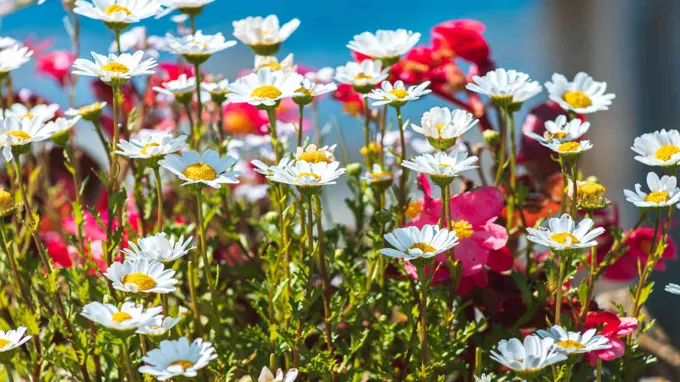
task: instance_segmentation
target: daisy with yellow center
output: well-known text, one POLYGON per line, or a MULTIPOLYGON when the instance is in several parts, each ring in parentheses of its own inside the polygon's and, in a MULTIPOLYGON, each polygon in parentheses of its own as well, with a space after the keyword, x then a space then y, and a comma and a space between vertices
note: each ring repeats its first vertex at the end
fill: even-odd
POLYGON ((119 56, 112 54, 105 56, 92 52, 94 61, 90 61, 85 59, 77 59, 73 65, 73 74, 88 76, 97 77, 109 85, 115 87, 121 86, 131 78, 137 76, 154 74, 153 68, 157 66, 155 58, 150 58, 144 59, 144 52, 140 50, 132 54, 124 53, 119 56))
POLYGON ((526 136, 539 142, 545 146, 550 147, 549 144, 554 141, 561 143, 576 141, 580 139, 586 134, 590 127, 590 122, 582 122, 580 119, 576 118, 570 120, 569 121, 565 115, 560 115, 553 121, 547 121, 544 123, 545 129, 543 136, 530 131, 524 133, 526 136))
POLYGON ((208 366, 209 362, 217 358, 214 348, 211 343, 198 338, 190 343, 187 338, 183 337, 177 340, 167 340, 161 341, 159 348, 149 351, 142 359, 145 364, 138 369, 141 373, 156 377, 159 380, 167 380, 171 378, 193 378, 197 376, 199 370, 208 366))
POLYGON ((205 35, 200 30, 195 33, 184 36, 178 37, 167 34, 165 40, 164 49, 173 54, 184 57, 188 61, 193 64, 202 64, 206 61, 213 55, 218 52, 222 51, 236 45, 236 41, 232 40, 226 40, 222 33, 218 33, 213 35, 205 35))
POLYGON ((380 60, 387 66, 393 66, 400 58, 400 57, 410 51, 419 41, 421 34, 402 29, 396 30, 379 30, 375 33, 365 32, 354 36, 353 40, 348 43, 347 47, 352 50, 359 53, 370 57, 374 60, 380 60))
POLYGON ((473 76, 471 82, 465 86, 467 90, 490 97, 497 106, 504 107, 509 107, 515 105, 520 105, 530 98, 536 95, 542 91, 542 86, 536 81, 532 81, 527 74, 513 70, 507 70, 501 68, 491 71, 482 76, 473 76))
POLYGON ((106 107, 107 103, 105 102, 95 102, 95 103, 81 107, 77 109, 69 109, 65 111, 64 115, 71 117, 79 116, 83 118, 83 120, 90 121, 94 121, 98 122, 101 115, 103 109, 106 107))
MULTIPOLYGON (((588 210, 590 211, 605 208, 612 204, 612 203, 603 196, 606 191, 606 188, 594 180, 588 180, 586 181, 577 181, 577 207, 581 210, 588 210)), ((574 188, 573 181, 569 178, 567 189, 568 196, 573 199, 574 188)))
POLYGON ((383 168, 378 164, 373 164, 372 171, 366 173, 363 178, 371 187, 375 188, 378 192, 382 192, 388 189, 392 184, 394 179, 394 175, 392 172, 383 170, 383 168))
POLYGON ((399 107, 404 106, 407 102, 419 99, 421 97, 431 92, 431 90, 426 88, 429 86, 430 82, 426 81, 416 86, 411 86, 406 88, 401 80, 397 80, 393 85, 388 81, 383 81, 380 89, 373 89, 367 96, 376 101, 372 103, 372 106, 381 106, 386 104, 395 107, 399 107))
POLYGON ((545 86, 549 93, 549 98, 558 104, 565 110, 572 111, 578 114, 588 114, 603 110, 607 110, 615 96, 613 93, 606 93, 607 84, 604 82, 598 82, 584 72, 580 72, 575 76, 573 81, 567 80, 565 76, 555 73, 552 77, 551 81, 546 82, 545 86))
POLYGON ((178 103, 185 105, 191 101, 196 90, 196 77, 189 77, 185 74, 181 74, 176 80, 169 81, 162 83, 162 87, 153 87, 153 90, 163 95, 167 96, 172 100, 177 100, 178 103))
POLYGON ((128 141, 122 139, 118 144, 117 154, 131 158, 141 160, 145 166, 151 166, 155 165, 167 155, 179 152, 187 147, 186 140, 187 138, 184 134, 176 138, 169 133, 153 131, 139 133, 128 141))
POLYGON ((347 171, 343 168, 339 168, 340 163, 336 161, 331 162, 323 161, 312 163, 300 160, 289 162, 281 161, 279 165, 270 167, 270 175, 267 177, 272 181, 296 186, 299 191, 308 194, 313 194, 321 192, 321 187, 335 184, 337 179, 347 171))
POLYGON ((676 167, 680 162, 680 133, 676 130, 661 130, 651 133, 643 134, 642 136, 635 138, 632 149, 638 155, 634 158, 641 163, 651 166, 666 167, 676 167))
POLYGON ((173 278, 175 271, 171 269, 166 269, 162 263, 144 258, 140 258, 134 261, 126 260, 123 263, 115 262, 108 268, 104 274, 111 281, 114 288, 121 291, 132 293, 170 293, 176 289, 175 285, 178 281, 173 278))
POLYGON ((5 78, 9 75, 10 72, 17 69, 30 60, 34 52, 26 47, 22 47, 21 44, 16 44, 7 48, 0 50, 0 79, 5 78))
POLYGON ((15 330, 10 330, 6 331, 0 330, 0 363, 6 363, 11 361, 19 347, 24 344, 33 337, 29 335, 26 335, 27 327, 19 327, 15 330))
POLYGON ((6 161, 11 161, 15 157, 27 153, 30 149, 31 144, 49 139, 56 131, 56 126, 53 124, 46 125, 40 118, 27 119, 29 118, 17 118, 14 116, 9 116, 4 119, 0 119, 0 145, 2 148, 3 155, 6 161))
POLYGON ((497 362, 511 370, 521 379, 532 380, 539 376, 543 369, 549 366, 566 360, 567 356, 557 351, 552 338, 542 338, 536 335, 530 335, 524 338, 523 342, 515 338, 509 340, 501 340, 497 347, 497 351, 491 350, 491 359, 497 362))
POLYGON ((336 147, 336 145, 317 148, 317 146, 313 144, 309 144, 304 150, 302 147, 298 147, 295 155, 295 159, 299 161, 305 161, 311 163, 317 163, 322 162, 331 163, 335 161, 334 151, 336 147))
POLYGON ((459 175, 461 172, 468 171, 477 167, 475 164, 479 159, 475 156, 468 157, 467 152, 453 150, 449 155, 445 152, 441 151, 434 154, 427 154, 419 155, 412 160, 406 160, 402 162, 402 166, 421 173, 427 174, 438 186, 442 187, 451 183, 455 177, 459 175))
POLYGON ((555 325, 548 330, 538 330, 537 335, 543 338, 550 338, 554 341, 554 345, 560 353, 569 355, 572 354, 581 354, 593 351, 606 349, 610 348, 609 341, 606 337, 600 335, 596 335, 597 329, 590 329, 582 333, 567 331, 559 325, 555 325))
POLYGON ((267 109, 271 109, 277 107, 282 99, 303 95, 297 91, 301 86, 303 80, 302 76, 296 73, 285 73, 281 71, 273 71, 269 68, 263 68, 256 73, 252 73, 235 81, 227 86, 230 92, 227 95, 229 101, 237 103, 248 103, 257 107, 267 109))
POLYGON ((94 1, 78 0, 75 4, 74 12, 81 15, 89 18, 103 21, 109 28, 120 31, 128 28, 131 24, 136 23, 144 19, 156 16, 160 14, 162 10, 161 4, 159 0, 141 0, 135 1, 113 0, 98 0, 94 1))
POLYGON ((293 72, 297 72, 297 67, 294 63, 294 55, 289 53, 284 59, 280 61, 274 56, 264 56, 256 55, 254 61, 254 70, 255 72, 264 68, 269 68, 273 71, 293 72))
POLYGON ((549 148, 563 158, 570 160, 578 159, 585 151, 590 150, 593 146, 588 140, 576 141, 570 141, 562 142, 556 139, 552 139, 552 140, 546 143, 541 143, 545 146, 549 148))
POLYGON ((369 92, 388 77, 389 68, 383 68, 382 62, 378 60, 377 61, 366 59, 359 63, 351 61, 344 66, 336 67, 335 80, 341 83, 352 85, 354 89, 360 93, 365 94, 369 92))
POLYGON ((660 178, 654 171, 647 174, 647 183, 650 193, 643 192, 641 184, 636 184, 635 191, 629 190, 623 190, 626 200, 641 208, 663 208, 671 206, 680 202, 680 188, 677 187, 677 180, 675 176, 663 176, 660 178))
POLYGON ((238 183, 239 171, 230 171, 231 167, 237 162, 232 156, 220 157, 215 150, 207 150, 202 154, 192 150, 184 152, 179 155, 169 155, 159 162, 159 165, 167 169, 183 181, 183 185, 187 185, 199 187, 208 186, 215 188, 221 188, 221 184, 234 184, 238 183))
POLYGON ((401 258, 406 260, 425 259, 431 258, 454 247, 458 244, 458 238, 455 232, 440 228, 436 225, 425 225, 420 229, 414 226, 403 228, 399 228, 384 236, 385 240, 395 248, 385 248, 381 250, 382 254, 390 257, 401 258))
POLYGON ((9 109, 4 111, 5 118, 11 115, 19 119, 25 118, 30 119, 38 118, 44 122, 51 120, 55 117, 56 113, 59 109, 59 104, 41 104, 28 108, 24 104, 18 103, 14 103, 9 109))
POLYGON ((426 137, 433 146, 442 150, 448 149, 455 144, 457 139, 478 123, 472 114, 464 110, 451 110, 447 108, 438 107, 434 107, 422 115, 421 122, 421 126, 411 124, 414 131, 421 134, 426 137))
POLYGON ((161 232, 154 235, 138 239, 137 242, 128 241, 129 248, 123 249, 127 259, 131 261, 135 261, 142 258, 163 263, 168 263, 178 259, 187 254, 189 250, 197 247, 191 245, 193 238, 189 237, 185 240, 183 235, 178 238, 174 236, 169 237, 166 233, 161 232))
POLYGON ((577 225, 567 213, 558 218, 551 218, 548 222, 548 228, 526 228, 529 234, 527 239, 537 244, 545 246, 556 252, 571 250, 580 250, 596 246, 598 242, 594 239, 605 231, 603 227, 592 228, 594 224, 593 219, 585 218, 577 225))
POLYGON ((169 332, 182 318, 180 317, 164 317, 159 315, 155 317, 152 320, 141 326, 137 329, 136 333, 145 335, 150 336, 161 336, 169 332))
POLYGON ((278 17, 275 15, 270 15, 264 18, 262 17, 249 17, 232 23, 234 29, 233 36, 252 49, 256 55, 270 56, 275 54, 279 51, 280 45, 300 26, 300 21, 296 18, 283 25, 280 26, 278 17))
POLYGON ((129 335, 134 333, 139 328, 154 322, 155 318, 160 317, 162 307, 152 307, 145 310, 143 306, 130 301, 122 304, 120 308, 111 304, 103 304, 99 302, 93 302, 86 305, 81 313, 82 316, 116 333, 129 335))
POLYGON ((301 96, 297 96, 293 97, 293 101, 297 104, 301 106, 307 105, 312 102, 315 98, 320 96, 334 91, 337 89, 337 85, 333 83, 322 84, 313 82, 306 78, 301 82, 301 87, 297 89, 297 93, 302 94, 301 96))

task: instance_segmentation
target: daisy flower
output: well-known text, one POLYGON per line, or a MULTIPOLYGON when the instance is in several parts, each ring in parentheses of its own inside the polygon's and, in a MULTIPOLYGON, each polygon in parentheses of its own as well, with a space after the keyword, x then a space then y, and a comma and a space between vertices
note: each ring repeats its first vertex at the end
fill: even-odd
POLYGON ((491 350, 491 359, 514 371, 517 376, 523 379, 531 379, 539 375, 543 368, 559 362, 565 361, 567 356, 557 351, 552 338, 541 338, 535 335, 526 336, 523 343, 519 340, 515 338, 508 340, 501 340, 498 345, 498 352, 491 350))
POLYGON ((53 131, 51 138, 54 143, 64 147, 70 137, 70 132, 73 127, 79 122, 81 118, 80 116, 76 116, 75 118, 69 119, 61 117, 55 120, 48 123, 45 128, 49 130, 53 131))
POLYGON ((229 81, 227 79, 223 79, 216 82, 202 82, 200 86, 202 91, 208 92, 210 94, 212 101, 219 105, 221 105, 225 101, 227 97, 229 81))
POLYGON ((139 372, 154 376, 161 381, 176 377, 186 377, 191 378, 197 376, 199 370, 207 366, 211 360, 217 359, 217 355, 212 344, 197 337, 191 344, 185 336, 177 340, 165 340, 161 342, 159 348, 149 351, 141 360, 147 364, 138 368, 139 372))
POLYGON ((650 172, 647 176, 647 183, 650 193, 646 193, 642 191, 642 187, 639 183, 635 185, 635 191, 625 189, 624 193, 626 200, 641 208, 661 208, 670 206, 676 204, 680 201, 680 188, 677 187, 677 180, 675 176, 669 176, 665 175, 660 178, 656 173, 650 172))
POLYGON ((537 335, 543 338, 551 338, 554 342, 555 348, 561 353, 569 355, 572 354, 580 354, 598 350, 607 349, 611 347, 608 338, 600 335, 596 335, 597 330, 593 328, 583 332, 568 332, 559 325, 555 325, 547 331, 543 330, 538 330, 537 335))
POLYGON ((81 314, 85 318, 113 331, 131 334, 141 326, 147 325, 160 315, 163 307, 152 307, 145 310, 142 304, 138 305, 135 302, 129 301, 122 304, 120 309, 114 305, 110 304, 103 304, 99 302, 93 302, 85 305, 81 314))
POLYGON ((226 87, 231 92, 227 94, 229 101, 236 103, 247 103, 260 108, 272 108, 277 107, 282 99, 303 95, 297 91, 301 86, 303 77, 296 73, 285 73, 281 71, 273 71, 269 68, 264 68, 256 73, 252 73, 238 79, 226 87))
POLYGON ((209 186, 217 189, 221 188, 221 184, 235 184, 239 182, 236 177, 241 173, 237 171, 228 171, 236 163, 236 159, 230 156, 220 157, 216 151, 212 150, 207 150, 202 154, 192 150, 181 153, 181 155, 169 155, 159 162, 160 165, 173 173, 183 181, 183 185, 198 186, 209 186))
POLYGON ((305 78, 316 84, 327 84, 333 81, 335 69, 331 67, 324 67, 316 71, 310 71, 304 74, 305 78))
POLYGON ((202 64, 214 54, 221 51, 236 45, 236 41, 232 40, 227 41, 221 33, 210 35, 205 35, 199 30, 194 34, 178 37, 168 34, 166 36, 164 47, 170 53, 184 57, 188 61, 193 64, 202 64))
POLYGON ((482 374, 481 376, 474 376, 475 380, 475 382, 492 382, 491 375, 482 374))
POLYGON ((396 30, 379 30, 374 34, 369 32, 365 32, 354 36, 353 40, 347 44, 347 48, 376 60, 380 60, 388 67, 394 65, 400 58, 403 55, 410 51, 419 41, 421 34, 402 29, 396 30))
POLYGON ((374 89, 366 96, 377 101, 372 103, 373 106, 381 106, 387 104, 394 107, 400 107, 405 105, 409 101, 416 100, 425 95, 430 93, 431 89, 426 89, 430 83, 428 80, 419 85, 406 88, 401 80, 397 80, 393 85, 388 81, 383 81, 380 89, 374 89))
POLYGON ((267 56, 276 54, 279 50, 281 43, 285 41, 300 25, 300 21, 296 18, 281 26, 279 24, 279 18, 275 15, 270 15, 264 18, 260 17, 249 17, 232 23, 234 30, 233 35, 239 40, 250 47, 255 54, 267 56))
POLYGON ((441 151, 434 154, 425 154, 417 156, 412 161, 406 160, 402 162, 402 166, 421 173, 429 175, 433 182, 441 187, 450 183, 461 172, 479 167, 473 164, 477 162, 478 157, 474 156, 468 157, 468 152, 452 151, 449 155, 445 152, 441 151))
POLYGON ((442 150, 448 149, 455 144, 456 140, 479 122, 472 114, 466 111, 458 109, 453 111, 447 108, 438 107, 434 107, 424 113, 421 119, 421 126, 411 124, 414 131, 425 136, 433 146, 442 150))
POLYGON ((258 173, 263 175, 266 177, 272 176, 275 173, 272 171, 272 167, 276 167, 283 168, 287 167, 292 160, 286 157, 287 158, 282 158, 276 166, 270 166, 266 164, 259 160, 252 160, 251 163, 255 168, 253 170, 258 173))
POLYGON ((162 10, 161 4, 159 0, 139 0, 135 1, 119 0, 92 0, 92 2, 84 0, 76 0, 73 12, 89 18, 103 21, 108 28, 116 30, 123 30, 127 28, 132 24, 147 18, 157 16, 162 10))
POLYGON ((185 240, 183 236, 177 238, 174 236, 169 237, 166 233, 161 232, 154 235, 139 239, 136 243, 128 241, 129 248, 123 249, 127 260, 134 261, 144 258, 150 261, 155 261, 163 263, 167 263, 178 259, 187 254, 189 250, 195 249, 195 246, 191 246, 193 237, 189 237, 185 240))
POLYGON ((24 118, 18 119, 12 116, 10 116, 4 119, 0 119, 0 144, 3 148, 3 155, 6 161, 10 161, 16 156, 28 152, 31 143, 50 139, 55 132, 53 124, 49 125, 45 125, 42 120, 36 118, 32 119, 24 118))
POLYGON ((256 55, 254 61, 254 71, 257 71, 263 68, 268 67, 273 71, 279 70, 285 72, 297 72, 297 67, 294 63, 294 54, 288 54, 284 59, 280 61, 274 56, 264 56, 256 55))
POLYGON ((302 147, 298 147, 295 155, 295 159, 299 161, 303 161, 311 163, 317 163, 322 162, 331 163, 335 161, 334 150, 335 152, 336 145, 328 146, 318 147, 314 144, 310 144, 304 150, 302 147))
POLYGON ((590 127, 590 122, 583 122, 577 118, 568 121, 566 115, 560 115, 553 121, 546 121, 544 125, 546 130, 543 136, 537 134, 531 131, 526 131, 524 134, 528 137, 537 141, 545 145, 554 140, 563 143, 578 140, 586 134, 590 127))
POLYGON ((662 130, 649 133, 647 133, 635 138, 631 149, 638 154, 634 159, 642 163, 650 166, 669 167, 676 166, 680 161, 680 133, 676 130, 662 130))
POLYGON ((200 14, 205 6, 206 5, 215 1, 216 0, 160 0, 163 6, 167 9, 156 17, 161 17, 170 13, 175 10, 179 10, 181 12, 185 15, 192 16, 196 16, 200 14))
POLYGON ((308 193, 317 193, 321 191, 321 186, 331 185, 336 184, 335 180, 347 171, 343 168, 339 168, 339 162, 335 161, 329 163, 325 161, 314 163, 303 161, 295 161, 286 163, 284 167, 277 166, 273 166, 269 168, 272 174, 268 178, 272 181, 296 186, 300 192, 308 193))
POLYGON ((549 148, 554 152, 566 159, 573 160, 578 159, 585 151, 589 150, 594 146, 587 140, 579 141, 571 141, 561 142, 556 139, 554 139, 546 143, 540 143, 549 148))
POLYGON ((6 217, 14 213, 20 204, 15 202, 14 197, 10 193, 3 189, 0 189, 0 218, 6 217))
POLYGON ((389 68, 382 68, 382 62, 378 60, 376 61, 367 59, 359 63, 351 61, 344 66, 340 66, 336 68, 335 78, 339 83, 352 85, 357 92, 365 94, 377 86, 377 84, 388 78, 389 68))
POLYGON ((104 274, 107 278, 111 280, 114 288, 121 291, 133 293, 169 293, 176 289, 175 285, 178 281, 173 278, 175 271, 171 269, 165 269, 162 263, 150 260, 143 257, 135 261, 125 260, 123 263, 115 262, 110 265, 104 274))
POLYGON ((596 82, 587 74, 583 72, 579 72, 570 83, 565 76, 557 73, 553 74, 552 81, 545 82, 545 86, 549 93, 549 98, 560 105, 563 109, 574 112, 578 114, 587 114, 596 112, 602 110, 607 110, 612 101, 616 95, 612 93, 605 94, 607 86, 605 82, 596 82))
POLYGON ((177 100, 180 104, 185 104, 191 101, 196 88, 196 78, 194 77, 187 78, 187 74, 182 74, 175 80, 162 83, 162 87, 154 86, 153 90, 177 100))
POLYGON ((312 81, 306 78, 301 81, 301 87, 297 89, 297 93, 304 95, 300 96, 296 96, 292 98, 294 102, 299 105, 306 105, 312 102, 314 98, 337 90, 337 85, 334 83, 328 83, 324 84, 312 82, 312 81))
POLYGON ((59 104, 40 104, 29 109, 24 105, 20 103, 15 103, 8 109, 4 111, 6 117, 13 116, 19 119, 25 118, 32 119, 36 118, 46 122, 54 118, 59 108, 59 104))
POLYGON ((112 54, 105 56, 92 52, 94 62, 84 59, 77 59, 73 65, 74 69, 72 73, 79 75, 98 77, 104 82, 111 86, 121 86, 134 76, 149 75, 154 73, 154 69, 157 65, 155 59, 151 58, 143 60, 144 51, 138 51, 133 54, 124 53, 119 56, 112 54))
POLYGON ((146 323, 142 325, 137 329, 136 333, 145 335, 150 336, 161 336, 165 334, 173 328, 182 318, 180 317, 165 317, 158 315, 146 323))
POLYGON ((392 184, 394 179, 394 175, 392 172, 386 171, 378 164, 373 164, 371 171, 366 172, 366 173, 362 178, 372 187, 374 187, 380 192, 387 190, 392 184))
POLYGON ((529 235, 527 239, 537 244, 545 246, 555 251, 578 250, 593 247, 597 245, 596 237, 604 233, 605 229, 601 226, 591 230, 594 224, 593 220, 585 217, 577 226, 568 214, 564 214, 559 218, 551 218, 548 222, 548 228, 527 228, 529 235))
POLYGON ((672 283, 671 283, 667 285, 666 284, 665 291, 673 294, 680 295, 680 285, 672 283))
POLYGON ((298 369, 294 368, 290 369, 285 373, 280 369, 277 370, 276 377, 272 372, 267 366, 264 366, 258 378, 258 382, 294 382, 298 375, 298 369))
POLYGON ((187 135, 182 135, 176 138, 169 133, 161 132, 156 132, 152 134, 139 134, 128 141, 121 139, 118 145, 119 150, 116 153, 123 156, 140 160, 141 164, 147 167, 156 168, 160 160, 164 159, 166 155, 175 153, 184 149, 187 147, 186 141, 187 135))
MULTIPOLYGON (((576 194, 578 208, 584 210, 593 210, 605 208, 611 205, 611 202, 602 195, 606 192, 606 188, 602 185, 594 180, 587 180, 585 181, 577 181, 576 186, 576 194)), ((574 198, 574 186, 573 181, 569 178, 567 188, 567 194, 570 198, 574 198)))
POLYGON ((5 362, 9 362, 13 357, 18 347, 30 340, 33 337, 29 335, 25 335, 27 328, 22 326, 14 330, 4 331, 0 330, 0 361, 5 362))
POLYGON ((0 51, 0 78, 6 77, 10 71, 17 69, 30 60, 30 59, 34 52, 26 47, 22 47, 18 45, 14 45, 0 51))
POLYGON ((473 76, 471 83, 467 84, 466 88, 471 91, 488 96, 499 106, 506 107, 516 105, 520 105, 530 98, 536 95, 542 91, 542 86, 536 81, 530 80, 527 74, 513 70, 507 70, 500 68, 493 71, 489 71, 484 77, 473 76))
POLYGON ((399 228, 383 236, 394 248, 385 248, 381 249, 381 254, 392 257, 413 261, 421 258, 428 259, 433 257, 452 248, 458 244, 458 238, 455 232, 440 228, 436 225, 424 225, 421 229, 413 226, 405 228, 399 228))
POLYGON ((6 49, 11 47, 17 45, 21 46, 23 44, 15 39, 8 37, 0 37, 0 50, 6 49))
POLYGON ((107 103, 105 102, 95 102, 95 103, 81 107, 77 109, 70 108, 63 113, 67 116, 72 117, 81 116, 85 121, 99 122, 100 117, 103 109, 106 107, 107 103))

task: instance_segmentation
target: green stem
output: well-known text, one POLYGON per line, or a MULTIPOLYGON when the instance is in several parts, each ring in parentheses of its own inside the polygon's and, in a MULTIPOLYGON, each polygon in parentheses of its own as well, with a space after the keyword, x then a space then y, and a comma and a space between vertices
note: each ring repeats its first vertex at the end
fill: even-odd
MULTIPOLYGON (((399 198, 399 219, 400 227, 404 227, 406 219, 405 212, 407 207, 406 203, 407 193, 407 181, 409 177, 409 170, 402 166, 402 176, 400 177, 399 198)), ((407 150, 401 112, 401 107, 395 107, 398 122, 398 127, 400 134, 400 142, 401 150, 399 162, 400 165, 407 157, 407 150)))
MULTIPOLYGON (((195 121, 195 125, 192 125, 193 132, 194 148, 196 150, 199 148, 202 123, 202 103, 200 97, 200 85, 201 81, 200 64, 196 63, 194 66, 196 84, 197 102, 197 116, 195 121)), ((189 114, 191 112, 188 110, 189 114)))
POLYGON ((419 279, 421 284, 420 313, 421 337, 421 366, 420 370, 421 376, 421 381, 424 382, 427 380, 427 355, 428 351, 427 344, 427 304, 428 282, 426 278, 425 265, 423 264, 418 264, 417 267, 419 275, 419 279))
POLYGON ((554 325, 559 325, 560 323, 561 308, 562 302, 563 287, 564 279, 566 271, 566 263, 569 259, 562 258, 562 256, 555 254, 555 255, 559 262, 559 273, 556 287, 555 308, 555 312, 554 325))
POLYGON ((224 128, 223 117, 223 112, 222 105, 216 102, 216 106, 218 110, 218 129, 217 127, 219 140, 218 145, 218 151, 221 157, 222 156, 226 155, 226 151, 227 147, 223 145, 226 139, 224 128))
POLYGON ((497 162, 496 177, 495 175, 494 187, 498 187, 501 181, 504 166, 505 162, 506 152, 507 130, 507 121, 506 117, 502 117, 503 122, 501 128, 501 144, 496 156, 497 162))
POLYGON ((133 366, 129 353, 131 347, 127 346, 126 342, 125 340, 121 340, 120 349, 120 351, 123 355, 124 361, 128 370, 128 374, 130 379, 130 382, 134 382, 136 380, 135 376, 135 372, 133 366))
POLYGON ((276 117, 276 112, 274 107, 267 108, 267 112, 270 124, 269 132, 272 140, 272 144, 276 159, 276 166, 282 158, 282 153, 279 147, 278 142, 277 134, 276 117))
MULTIPOLYGON (((200 315, 198 310, 197 295, 196 291, 195 272, 194 268, 193 261, 188 261, 187 266, 187 271, 191 304, 191 308, 194 318, 196 325, 196 329, 200 337, 202 331, 202 325, 200 319, 200 315)), ((167 315, 166 311, 163 313, 167 315)))
MULTIPOLYGON (((189 121, 190 128, 190 148, 194 150, 198 150, 197 143, 200 139, 195 137, 197 134, 195 130, 194 118, 191 109, 191 102, 186 102, 183 104, 189 121)), ((179 130, 180 126, 177 123, 176 129, 178 130, 177 134, 179 137, 179 130)))
POLYGON ((364 134, 366 155, 365 156, 367 171, 371 171, 372 167, 372 155, 370 147, 370 116, 369 101, 368 97, 364 96, 364 134))
POLYGON ((13 272, 21 295, 25 303, 29 309, 33 312, 34 308, 33 301, 29 292, 24 285, 23 280, 19 271, 16 260, 14 251, 12 249, 12 245, 8 242, 6 231, 5 224, 0 222, 0 235, 2 248, 9 258, 11 267, 13 272))
POLYGON ((156 185, 157 203, 157 220, 156 225, 157 223, 156 232, 158 233, 163 232, 163 215, 164 217, 163 208, 163 199, 161 178, 160 174, 160 170, 158 166, 154 166, 153 169, 155 180, 156 185))
POLYGON ((121 39, 121 30, 120 30, 116 28, 115 31, 115 37, 117 49, 117 53, 119 57, 122 53, 120 37, 121 39))
POLYGON ((574 221, 577 219, 578 215, 577 203, 578 195, 577 174, 578 176, 577 164, 575 160, 570 164, 571 170, 572 189, 571 208, 571 216, 574 221))
POLYGON ((511 194, 509 200, 506 224, 506 228, 509 232, 515 224, 515 214, 516 200, 518 199, 516 181, 516 169, 517 163, 516 152, 515 131, 514 116, 506 108, 502 108, 502 114, 505 121, 505 124, 509 126, 509 137, 508 137, 510 144, 510 190, 511 194))
POLYGON ((303 123, 304 109, 304 105, 300 104, 299 107, 299 119, 297 135, 297 147, 302 147, 302 134, 303 136, 302 129, 303 123))
POLYGON ((216 321, 215 320, 218 331, 218 336, 222 336, 220 317, 218 307, 218 301, 214 283, 213 282, 211 272, 211 266, 207 254, 207 245, 205 235, 205 230, 203 212, 203 207, 202 209, 203 201, 202 190, 197 190, 197 222, 200 245, 200 252, 203 263, 204 275, 209 286, 211 297, 211 304, 216 321))
POLYGON ((599 357, 597 360, 596 373, 596 382, 601 382, 602 380, 602 361, 599 357))
MULTIPOLYGON (((108 206, 107 237, 107 241, 105 247, 105 260, 108 267, 111 263, 112 253, 113 252, 109 246, 112 242, 114 215, 113 209, 114 205, 111 201, 113 192, 117 190, 116 180, 119 167, 115 148, 117 147, 120 130, 120 126, 118 122, 118 97, 119 87, 116 86, 112 87, 113 93, 113 120, 114 130, 113 139, 111 144, 109 178, 107 186, 107 195, 109 199, 108 206)), ((110 280, 108 285, 111 285, 110 280)))
MULTIPOLYGON (((71 140, 63 147, 67 157, 67 161, 70 162, 73 168, 73 174, 72 174, 76 196, 77 207, 81 216, 83 215, 83 205, 81 193, 81 181, 78 167, 75 160, 75 153, 72 140, 71 140)), ((80 244, 81 253, 87 253, 86 249, 84 235, 84 220, 82 217, 77 225, 77 236, 76 238, 80 244)))
MULTIPOLYGON (((96 119, 92 121, 92 123, 95 131, 100 141, 107 152, 110 152, 111 150, 110 144, 108 140, 104 135, 101 129, 100 124, 98 119, 96 119)), ((110 157, 106 157, 108 158, 106 159, 110 161, 110 157)))

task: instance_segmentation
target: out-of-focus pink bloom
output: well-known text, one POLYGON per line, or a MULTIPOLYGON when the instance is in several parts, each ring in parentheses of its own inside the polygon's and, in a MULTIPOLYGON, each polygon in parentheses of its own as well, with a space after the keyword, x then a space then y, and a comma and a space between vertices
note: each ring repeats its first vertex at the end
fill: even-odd
MULTIPOLYGON (((52 231, 40 235, 54 264, 58 267, 65 268, 69 268, 77 264, 79 265, 84 264, 87 258, 90 254, 86 252, 85 257, 81 256, 76 247, 70 245, 65 242, 63 237, 56 232, 52 231)), ((103 257, 103 248, 101 239, 94 241, 89 241, 88 244, 92 251, 91 257, 101 272, 107 269, 107 265, 103 257)))
POLYGON ((63 50, 57 50, 41 55, 36 58, 36 69, 37 73, 47 76, 55 80, 62 87, 66 85, 69 81, 71 67, 75 59, 71 52, 63 50))
POLYGON ((426 81, 431 81, 430 87, 438 95, 454 93, 463 89, 466 83, 465 75, 460 69, 452 57, 442 56, 438 51, 426 46, 418 46, 407 53, 404 58, 392 67, 391 76, 391 81, 401 80, 409 84, 419 84, 426 81))
POLYGON ((614 313, 606 311, 600 311, 596 312, 590 312, 586 318, 584 329, 599 328, 599 334, 608 338, 611 348, 600 350, 588 353, 589 361, 591 365, 595 365, 598 358, 608 361, 622 357, 625 351, 625 345, 620 338, 634 332, 638 324, 637 318, 627 317, 620 317, 614 313))
POLYGON ((453 57, 459 57, 464 60, 473 63, 483 63, 488 61, 490 56, 490 47, 486 40, 482 35, 486 27, 483 23, 473 20, 451 20, 436 25, 432 30, 432 44, 435 50, 446 56, 453 57))
POLYGON ((364 114, 364 102, 360 94, 354 90, 352 86, 348 84, 339 84, 337 90, 331 94, 333 94, 333 98, 342 103, 344 112, 352 116, 359 116, 364 114))
POLYGON ((259 110, 254 106, 244 103, 227 103, 222 107, 223 117, 223 127, 225 131, 233 135, 241 136, 245 136, 249 134, 266 135, 267 133, 266 127, 269 121, 265 111, 259 110))

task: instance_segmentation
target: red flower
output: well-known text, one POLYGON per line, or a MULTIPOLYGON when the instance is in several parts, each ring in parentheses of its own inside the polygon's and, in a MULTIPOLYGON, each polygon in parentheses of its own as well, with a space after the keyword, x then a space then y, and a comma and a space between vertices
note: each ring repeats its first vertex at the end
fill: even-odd
POLYGON ((346 84, 340 84, 335 92, 333 92, 333 98, 334 98, 343 104, 343 111, 352 116, 358 116, 364 114, 364 103, 363 99, 360 94, 353 89, 352 85, 346 84))
POLYGON ((38 56, 36 60, 36 69, 37 73, 53 78, 62 87, 66 85, 69 81, 71 67, 75 59, 73 55, 68 51, 61 50, 57 51, 54 51, 38 56))
POLYGON ((432 30, 432 44, 435 50, 446 56, 452 57, 456 56, 471 63, 477 64, 489 62, 490 52, 490 48, 487 41, 482 35, 486 27, 483 23, 473 20, 451 20, 436 25, 432 30))
POLYGON ((606 311, 601 311, 597 312, 590 312, 586 318, 584 330, 595 328, 599 329, 599 334, 609 339, 610 348, 591 352, 588 355, 590 364, 595 365, 598 358, 608 361, 621 357, 625 351, 625 346, 623 342, 620 338, 632 333, 637 328, 638 322, 636 318, 626 317, 619 317, 614 313, 606 311))
POLYGON ((227 103, 222 107, 223 116, 224 130, 234 135, 242 136, 250 134, 265 135, 267 134, 266 126, 268 125, 269 121, 264 111, 259 110, 254 106, 244 103, 227 103))

